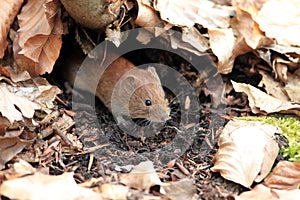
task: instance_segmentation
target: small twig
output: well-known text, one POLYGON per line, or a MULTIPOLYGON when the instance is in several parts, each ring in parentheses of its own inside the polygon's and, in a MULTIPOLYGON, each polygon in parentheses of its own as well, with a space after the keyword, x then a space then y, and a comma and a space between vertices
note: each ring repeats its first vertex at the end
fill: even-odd
POLYGON ((55 124, 52 128, 54 129, 52 130, 56 132, 55 133, 59 136, 60 136, 61 139, 69 146, 73 145, 72 144, 72 143, 66 136, 64 132, 59 129, 55 124))
POLYGON ((88 173, 90 171, 94 160, 94 155, 92 154, 90 154, 89 161, 87 169, 88 173))
POLYGON ((56 95, 55 99, 66 107, 68 107, 68 106, 62 99, 57 96, 56 95))
POLYGON ((176 165, 183 174, 188 175, 191 173, 187 170, 189 169, 187 169, 181 164, 177 162, 176 161, 176 165))

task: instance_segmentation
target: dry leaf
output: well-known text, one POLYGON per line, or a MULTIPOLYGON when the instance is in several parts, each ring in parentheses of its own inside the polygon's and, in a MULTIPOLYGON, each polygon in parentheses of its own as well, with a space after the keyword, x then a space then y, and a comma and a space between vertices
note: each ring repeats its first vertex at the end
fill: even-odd
POLYGON ((282 0, 268 0, 262 7, 258 14, 254 19, 258 23, 261 30, 265 32, 266 36, 270 38, 275 38, 279 44, 290 46, 300 46, 300 19, 299 4, 299 0, 292 0, 288 1, 282 0))
POLYGON ((209 31, 208 29, 209 37, 210 47, 215 55, 218 57, 218 71, 225 74, 230 72, 232 69, 234 60, 232 58, 232 54, 235 44, 235 38, 232 29, 210 29, 209 31))
POLYGON ((265 71, 259 70, 259 72, 262 76, 262 79, 258 86, 260 87, 264 87, 267 93, 268 94, 276 98, 281 100, 288 101, 289 99, 290 98, 286 95, 284 87, 277 81, 276 81, 267 73, 265 71))
POLYGON ((175 25, 180 26, 191 28, 196 23, 197 23, 209 29, 212 28, 228 28, 229 26, 230 15, 234 12, 232 7, 218 5, 211 1, 205 0, 189 0, 183 1, 161 0, 155 0, 154 3, 154 8, 160 12, 160 18, 170 23, 175 25))
POLYGON ((14 179, 20 177, 27 175, 32 174, 37 171, 36 169, 32 167, 29 163, 21 159, 20 160, 12 165, 13 166, 5 170, 1 170, 0 173, 0 179, 1 181, 14 179))
POLYGON ((259 11, 267 0, 238 0, 236 3, 238 8, 243 10, 250 14, 252 17, 256 17, 259 11))
POLYGON ((291 190, 298 189, 300 185, 300 163, 294 162, 284 161, 280 161, 275 167, 273 171, 264 181, 264 185, 265 185, 270 188, 274 189, 287 190, 291 190))
POLYGON ((197 196, 196 194, 197 190, 195 185, 194 185, 192 180, 186 179, 182 179, 182 180, 175 182, 166 183, 166 184, 162 186, 166 193, 165 196, 172 200, 181 200, 185 199, 187 200, 198 199, 196 198, 197 196))
POLYGON ((54 107, 53 103, 57 95, 61 93, 62 91, 56 86, 50 85, 46 79, 40 77, 36 77, 38 78, 28 80, 28 81, 20 83, 20 86, 16 86, 6 85, 8 90, 12 93, 14 93, 19 96, 24 97, 40 106, 39 108, 47 113, 53 112, 49 109, 55 108, 54 107))
POLYGON ((73 173, 65 173, 58 176, 54 176, 46 175, 38 172, 33 175, 27 176, 21 178, 10 180, 3 182, 0 186, 0 194, 11 199, 18 199, 22 200, 28 199, 35 200, 46 199, 44 200, 63 199, 69 200, 74 199, 81 199, 86 200, 97 199, 101 200, 102 198, 101 194, 96 193, 92 191, 92 189, 83 188, 77 185, 73 177, 73 173))
POLYGON ((188 34, 184 33, 185 34, 179 35, 175 34, 171 35, 166 34, 162 36, 170 43, 170 44, 173 49, 182 49, 195 54, 195 55, 202 56, 206 54, 204 51, 208 49, 208 41, 202 40, 204 38, 199 38, 195 33, 196 29, 192 28, 192 32, 188 34), (198 46, 197 42, 199 42, 199 46, 198 46))
POLYGON ((269 95, 254 87, 250 85, 242 83, 237 83, 233 81, 231 81, 236 92, 243 92, 247 94, 249 102, 249 105, 253 113, 263 113, 261 114, 272 113, 277 112, 292 113, 299 115, 300 115, 300 104, 293 103, 288 101, 278 99, 269 95))
POLYGON ((16 62, 23 70, 27 70, 33 76, 37 76, 52 71, 54 64, 59 55, 62 42, 63 25, 60 19, 60 5, 58 0, 33 0, 28 2, 22 9, 21 12, 18 16, 18 20, 20 28, 18 31, 18 35, 14 42, 14 53, 16 62))
POLYGON ((127 200, 127 197, 129 192, 129 188, 125 186, 121 185, 105 184, 104 184, 99 187, 99 191, 103 197, 103 198, 115 200, 127 200))
POLYGON ((237 40, 239 40, 244 39, 246 43, 252 50, 257 48, 258 47, 262 46, 266 46, 274 43, 273 40, 267 38, 264 34, 260 29, 258 24, 254 21, 250 13, 247 12, 239 7, 237 7, 237 28, 239 33, 238 37, 242 38, 237 40))
POLYGON ((14 69, 10 66, 0 66, 0 74, 4 75, 4 76, 8 77, 15 83, 22 81, 25 81, 31 79, 31 78, 30 74, 26 71, 24 71, 18 74, 19 73, 16 73, 14 69))
POLYGON ((244 192, 238 196, 235 196, 234 199, 237 200, 255 200, 259 199, 274 200, 295 200, 299 199, 300 194, 300 190, 299 189, 287 191, 288 190, 281 190, 271 189, 267 187, 262 184, 260 184, 256 186, 251 191, 245 192, 244 192))
POLYGON ((189 29, 188 30, 184 29, 182 35, 182 41, 187 43, 189 44, 200 52, 204 52, 208 50, 209 48, 209 43, 208 39, 201 34, 199 32, 195 27, 193 27, 189 29))
POLYGON ((10 92, 7 88, 7 84, 3 83, 0 83, 0 96, 2 96, 2 99, 0 103, 0 110, 1 114, 5 117, 12 123, 15 121, 18 121, 23 120, 23 116, 27 118, 32 118, 34 114, 35 110, 39 109, 41 107, 35 103, 32 102, 26 98, 10 92))
MULTIPOLYGON (((22 134, 25 136, 20 135, 20 137, 10 134, 12 133, 0 137, 0 169, 3 169, 6 162, 7 162, 20 152, 28 145, 33 142, 34 138, 34 137, 29 135, 28 132, 22 131, 22 134), (27 139, 22 139, 20 138, 29 138, 27 139)), ((19 131, 16 131, 18 136, 20 134, 19 131)))
POLYGON ((135 21, 136 24, 142 27, 155 27, 160 25, 158 24, 162 24, 162 23, 161 19, 157 16, 156 12, 149 4, 148 6, 149 0, 148 2, 144 0, 137 0, 138 8, 138 13, 137 17, 135 21))
POLYGON ((250 187, 254 180, 257 182, 261 181, 269 172, 276 158, 279 151, 278 144, 272 138, 273 134, 280 132, 278 127, 264 124, 257 122, 253 122, 238 120, 234 120, 227 123, 219 138, 218 144, 220 148, 215 156, 213 160, 214 164, 213 168, 211 170, 215 172, 220 172, 223 177, 240 184, 246 187, 250 187))
POLYGON ((274 66, 272 66, 272 63, 273 59, 280 59, 282 63, 283 62, 288 66, 290 71, 294 71, 297 68, 299 68, 298 62, 299 62, 300 49, 299 47, 285 46, 276 44, 272 44, 272 45, 262 47, 256 50, 256 51, 260 57, 261 58, 269 64, 274 70, 274 66), (281 55, 281 56, 278 55, 282 54, 281 55), (282 59, 285 58, 284 60, 282 59))
POLYGON ((296 74, 292 74, 288 73, 287 76, 287 82, 284 88, 291 102, 292 101, 300 104, 300 86, 299 88, 300 82, 300 76, 299 76, 296 74))
POLYGON ((133 170, 128 174, 121 174, 120 177, 120 182, 130 187, 135 188, 140 190, 144 190, 149 191, 150 187, 154 186, 155 185, 160 185, 162 184, 157 174, 156 173, 152 162, 148 161, 144 162, 142 162, 139 164, 133 167, 133 170))
POLYGON ((154 3, 154 7, 160 14, 160 18, 172 24, 181 26, 185 26, 191 28, 195 23, 196 22, 199 3, 199 0, 174 1, 170 0, 155 0, 154 3))
POLYGON ((7 45, 7 43, 6 38, 10 29, 11 24, 13 23, 14 19, 19 11, 20 7, 22 6, 23 0, 4 0, 0 1, 0 59, 3 58, 7 45))

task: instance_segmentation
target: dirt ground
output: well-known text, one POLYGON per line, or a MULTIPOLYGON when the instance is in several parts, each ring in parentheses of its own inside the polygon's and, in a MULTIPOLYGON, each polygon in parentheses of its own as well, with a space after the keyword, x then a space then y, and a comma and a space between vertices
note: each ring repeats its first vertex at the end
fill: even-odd
MULTIPOLYGON (((166 90, 166 97, 172 102, 171 106, 171 113, 172 119, 168 120, 161 131, 152 137, 143 137, 137 138, 124 133, 117 125, 112 115, 97 97, 96 99, 96 116, 93 114, 91 106, 88 102, 88 99, 93 99, 94 95, 78 90, 72 93, 69 89, 69 85, 59 75, 59 70, 47 77, 65 91, 60 97, 64 101, 66 105, 61 105, 62 108, 72 110, 76 113, 76 122, 75 126, 71 131, 79 137, 85 148, 90 150, 88 153, 76 154, 72 153, 62 154, 62 161, 68 167, 63 169, 57 162, 50 163, 51 174, 60 174, 66 171, 74 171, 77 183, 82 183, 92 178, 103 177, 103 183, 109 183, 115 181, 114 177, 118 172, 115 166, 122 166, 130 164, 136 164, 149 159, 154 162, 154 166, 163 176, 162 181, 174 181, 184 178, 188 178, 192 180, 197 188, 197 193, 200 199, 227 199, 230 194, 239 193, 248 189, 224 179, 217 173, 210 172, 210 168, 214 165, 212 161, 218 147, 217 142, 218 138, 218 134, 229 118, 236 116, 244 116, 249 114, 249 110, 245 96, 238 94, 230 94, 237 100, 231 106, 227 106, 224 113, 220 113, 217 109, 212 106, 211 96, 205 95, 203 91, 199 90, 199 99, 200 105, 198 109, 194 114, 198 116, 199 121, 195 124, 180 124, 180 119, 179 104, 176 100, 172 101, 174 97, 170 91, 166 90), (172 158, 159 153, 164 146, 172 142, 175 137, 179 137, 186 148, 179 149, 184 152, 177 157, 172 158), (72 95, 78 95, 76 105, 72 104, 72 95), (161 163, 162 160, 167 163, 161 163)), ((196 74, 188 63, 180 58, 169 55, 165 52, 157 52, 157 50, 148 50, 129 53, 126 57, 136 64, 151 62, 157 62, 166 64, 181 72, 192 85, 195 85, 196 74)), ((169 152, 176 152, 176 146, 168 149, 169 152)), ((62 52, 63 60, 69 59, 63 56, 71 56, 62 52)), ((154 194, 157 189, 154 186, 152 193, 154 194)), ((227 77, 223 77, 225 83, 227 77)))

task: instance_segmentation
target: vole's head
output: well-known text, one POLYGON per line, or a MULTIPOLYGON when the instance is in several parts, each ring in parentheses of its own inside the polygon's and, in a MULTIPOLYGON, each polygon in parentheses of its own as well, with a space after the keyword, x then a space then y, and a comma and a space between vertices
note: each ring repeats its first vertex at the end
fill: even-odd
POLYGON ((170 110, 169 105, 168 107, 168 102, 165 98, 165 94, 161 85, 160 80, 156 72, 154 67, 150 67, 146 70, 137 69, 140 71, 137 73, 135 72, 127 77, 129 82, 130 82, 132 87, 134 88, 131 93, 129 100, 129 104, 128 106, 129 110, 129 114, 131 118, 144 118, 154 122, 165 122, 169 118, 170 110))

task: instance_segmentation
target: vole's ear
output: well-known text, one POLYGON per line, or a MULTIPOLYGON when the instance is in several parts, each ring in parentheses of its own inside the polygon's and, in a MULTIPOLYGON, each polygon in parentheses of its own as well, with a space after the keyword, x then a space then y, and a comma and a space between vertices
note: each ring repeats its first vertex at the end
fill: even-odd
POLYGON ((123 88, 133 91, 138 87, 139 83, 139 79, 134 75, 128 75, 122 82, 123 86, 126 86, 123 88))
POLYGON ((147 68, 147 71, 150 72, 157 81, 160 82, 160 79, 157 73, 155 68, 150 66, 150 67, 147 68))

